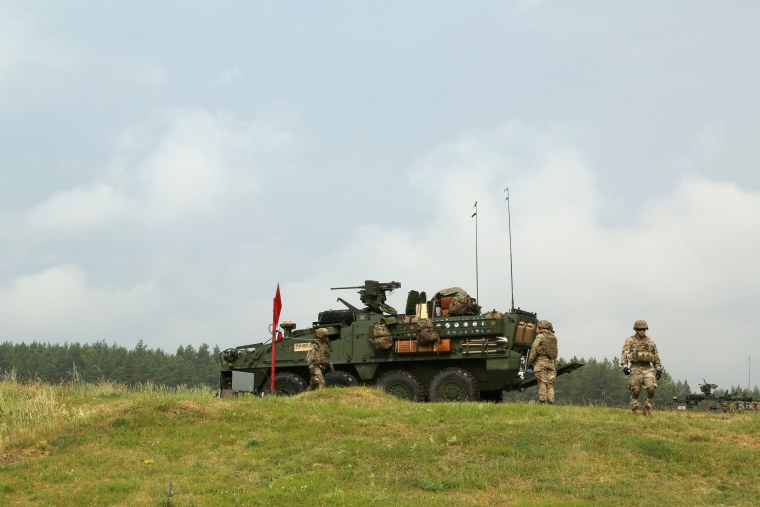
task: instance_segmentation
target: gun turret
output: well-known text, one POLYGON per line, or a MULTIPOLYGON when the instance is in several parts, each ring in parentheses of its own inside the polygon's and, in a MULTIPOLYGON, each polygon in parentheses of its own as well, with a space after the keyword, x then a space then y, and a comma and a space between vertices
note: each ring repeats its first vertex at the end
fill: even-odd
POLYGON ((366 306, 368 311, 375 313, 387 313, 393 315, 397 314, 396 310, 385 303, 387 291, 391 293, 396 289, 400 288, 401 284, 395 281, 383 283, 373 280, 366 280, 363 286, 357 286, 337 287, 331 288, 331 290, 354 289, 360 289, 359 292, 361 300, 366 306))
POLYGON ((708 384, 704 378, 703 379, 704 383, 699 385, 701 392, 706 396, 704 397, 711 398, 712 396, 712 390, 718 388, 718 385, 709 383, 708 384))

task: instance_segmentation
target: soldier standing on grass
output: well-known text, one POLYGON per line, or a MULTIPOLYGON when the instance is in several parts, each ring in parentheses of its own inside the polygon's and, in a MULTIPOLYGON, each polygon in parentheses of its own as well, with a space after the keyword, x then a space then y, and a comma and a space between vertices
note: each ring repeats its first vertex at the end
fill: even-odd
POLYGON ((539 400, 541 404, 547 403, 554 404, 554 384, 556 377, 555 361, 558 355, 557 339, 551 322, 544 320, 540 320, 537 325, 539 333, 533 343, 530 352, 527 363, 533 370, 538 383, 539 393, 539 400))
POLYGON ((645 320, 636 320, 634 326, 635 334, 625 340, 620 360, 620 365, 624 374, 629 376, 628 387, 630 391, 630 407, 634 415, 638 414, 639 401, 638 400, 642 386, 646 389, 646 398, 643 415, 651 417, 652 402, 657 386, 656 382, 662 374, 662 367, 656 345, 653 339, 645 334, 649 327, 645 320))
POLYGON ((309 368, 310 374, 310 381, 309 390, 318 389, 325 387, 325 381, 323 375, 325 368, 329 367, 331 371, 334 371, 330 356, 330 352, 328 338, 328 329, 319 327, 316 331, 316 341, 311 343, 309 350, 306 357, 306 362, 309 368))

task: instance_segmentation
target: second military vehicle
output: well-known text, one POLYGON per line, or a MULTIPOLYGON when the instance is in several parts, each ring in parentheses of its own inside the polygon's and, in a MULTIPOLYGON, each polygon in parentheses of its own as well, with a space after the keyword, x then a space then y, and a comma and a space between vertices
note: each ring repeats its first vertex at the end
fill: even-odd
MULTIPOLYGON (((483 313, 475 300, 458 287, 440 290, 429 301, 423 292, 409 291, 405 314, 400 314, 386 303, 387 294, 399 288, 401 283, 366 280, 362 286, 333 288, 338 289, 357 289, 364 307, 359 308, 338 297, 346 309, 322 311, 309 327, 298 330, 293 322, 285 321, 280 326, 284 332, 283 338, 275 341, 275 393, 289 395, 296 394, 307 389, 309 373, 305 358, 318 328, 327 328, 333 370, 324 374, 327 386, 374 385, 401 398, 416 401, 454 401, 501 400, 504 391, 519 390, 536 385, 536 379, 526 367, 527 354, 536 335, 537 314, 516 308, 504 313, 494 311, 483 313)), ((235 392, 267 393, 271 390, 272 339, 263 343, 239 346, 225 350, 219 355, 222 363, 220 386, 223 396, 235 392)), ((560 375, 581 367, 582 363, 570 363, 559 368, 556 374, 560 375)))
POLYGON ((741 394, 738 388, 732 393, 726 392, 720 395, 713 393, 713 390, 718 388, 717 384, 708 383, 703 378, 703 384, 699 384, 701 393, 691 393, 687 395, 685 401, 680 401, 677 397, 673 397, 670 406, 677 410, 692 410, 734 412, 738 412, 746 410, 755 411, 760 411, 760 402, 749 396, 741 394))

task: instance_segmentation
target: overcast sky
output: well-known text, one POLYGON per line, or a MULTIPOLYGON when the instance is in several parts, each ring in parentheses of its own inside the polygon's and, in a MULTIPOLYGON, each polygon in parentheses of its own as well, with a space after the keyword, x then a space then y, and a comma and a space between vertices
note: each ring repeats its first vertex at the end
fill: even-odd
POLYGON ((276 285, 281 284, 284 318, 307 327, 321 310, 342 308, 337 296, 359 305, 355 291, 330 291, 330 287, 362 284, 365 279, 402 282, 388 302, 403 312, 407 292, 462 286, 486 308, 509 309, 511 297, 507 205, 503 189, 509 185, 515 304, 555 323, 562 357, 617 358, 636 318, 647 320, 667 371, 696 390, 703 378, 724 388, 760 383, 760 359, 760 83, 760 3, 753 1, 429 1, 407 2, 331 1, 1 1, 0 19, 0 342, 105 342, 133 348, 139 340, 172 353, 181 345, 229 347, 266 340, 276 285))

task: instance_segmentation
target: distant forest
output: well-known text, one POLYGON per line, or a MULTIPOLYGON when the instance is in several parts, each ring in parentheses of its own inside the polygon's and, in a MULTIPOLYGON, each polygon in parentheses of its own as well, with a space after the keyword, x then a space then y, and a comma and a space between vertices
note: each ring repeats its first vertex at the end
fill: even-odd
MULTIPOLYGON (((48 344, 35 342, 18 344, 5 342, 0 345, 0 374, 7 375, 12 373, 19 382, 41 381, 46 383, 110 381, 128 385, 151 384, 169 387, 208 387, 210 392, 217 389, 221 367, 218 345, 212 349, 204 343, 196 349, 192 345, 180 346, 173 355, 158 349, 148 349, 141 340, 133 350, 100 341, 93 344, 48 344)), ((558 376, 555 386, 557 404, 612 406, 628 406, 628 394, 626 378, 620 371, 617 358, 600 360, 573 357, 569 362, 581 362, 586 365, 569 374, 558 376)), ((666 370, 659 381, 655 401, 658 407, 663 408, 675 397, 682 401, 691 392, 699 392, 698 386, 690 387, 686 381, 674 381, 666 370)), ((504 401, 527 401, 537 399, 537 389, 533 387, 521 392, 505 392, 504 401)), ((750 391, 734 386, 714 391, 716 395, 737 392, 760 401, 760 392, 756 386, 750 391)), ((560 365, 569 361, 559 359, 560 365)))
POLYGON ((190 387, 218 385, 220 366, 218 346, 212 350, 204 343, 196 349, 191 345, 179 347, 175 354, 168 354, 159 349, 155 350, 147 348, 141 339, 132 351, 117 345, 109 345, 102 341, 91 344, 46 344, 37 342, 17 344, 6 342, 0 345, 0 373, 15 372, 16 379, 21 382, 36 380, 48 383, 75 381, 94 382, 103 380, 132 385, 151 383, 171 387, 185 386, 190 387))

